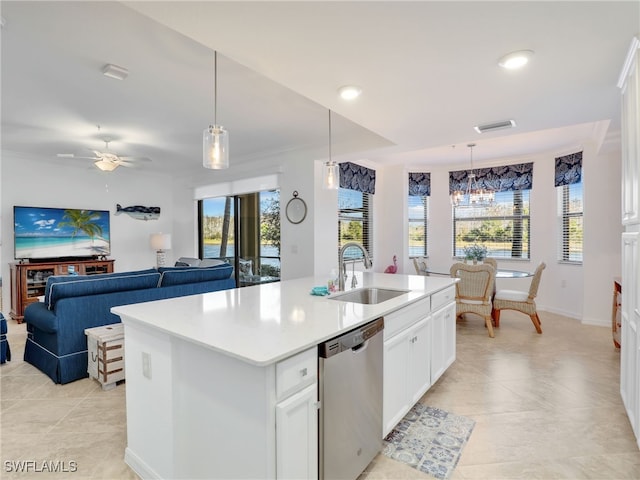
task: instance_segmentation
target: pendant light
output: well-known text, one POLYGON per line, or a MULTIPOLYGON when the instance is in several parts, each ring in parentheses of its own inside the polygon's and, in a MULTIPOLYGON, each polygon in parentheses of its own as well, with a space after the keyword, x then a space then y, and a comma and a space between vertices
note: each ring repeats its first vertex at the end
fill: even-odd
POLYGON ((456 191, 451 194, 451 204, 455 207, 485 207, 493 204, 495 197, 494 192, 488 189, 479 188, 477 182, 476 175, 473 169, 473 149, 476 145, 474 142, 467 145, 470 150, 470 169, 468 173, 466 190, 462 191, 456 191))
POLYGON ((328 124, 329 128, 329 160, 324 163, 323 170, 323 188, 329 190, 337 190, 339 187, 339 168, 337 163, 332 160, 332 155, 331 148, 332 144, 331 131, 331 110, 329 110, 329 120, 328 124))
POLYGON ((222 126, 217 124, 217 50, 214 53, 214 123, 204 130, 203 135, 203 167, 211 169, 225 169, 229 167, 229 136, 227 130, 222 126))

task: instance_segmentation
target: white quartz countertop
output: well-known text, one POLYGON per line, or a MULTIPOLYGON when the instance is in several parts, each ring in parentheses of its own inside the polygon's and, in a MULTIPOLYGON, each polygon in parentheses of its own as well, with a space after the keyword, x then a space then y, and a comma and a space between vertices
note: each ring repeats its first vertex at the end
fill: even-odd
POLYGON ((357 272, 358 288, 373 286, 410 291, 392 299, 375 305, 366 305, 335 300, 310 294, 313 287, 326 285, 326 279, 310 277, 170 299, 113 307, 110 311, 120 316, 125 325, 137 325, 153 329, 217 351, 255 365, 269 365, 288 357, 423 298, 454 284, 452 278, 357 272))

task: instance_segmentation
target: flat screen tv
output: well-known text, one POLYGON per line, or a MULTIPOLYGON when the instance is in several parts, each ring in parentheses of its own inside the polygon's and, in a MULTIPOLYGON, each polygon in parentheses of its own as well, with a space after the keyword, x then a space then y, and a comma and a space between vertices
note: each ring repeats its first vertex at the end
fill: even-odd
POLYGON ((53 208, 18 206, 14 206, 14 258, 19 259, 36 260, 103 257, 110 254, 110 220, 109 211, 76 209, 53 208))

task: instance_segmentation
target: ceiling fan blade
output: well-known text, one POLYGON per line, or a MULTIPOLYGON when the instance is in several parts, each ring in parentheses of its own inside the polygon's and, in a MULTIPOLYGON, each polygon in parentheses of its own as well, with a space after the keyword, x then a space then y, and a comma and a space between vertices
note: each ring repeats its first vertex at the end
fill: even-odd
POLYGON ((133 162, 149 162, 153 161, 150 158, 146 157, 135 157, 123 156, 119 156, 120 161, 121 160, 133 162))
POLYGON ((135 168, 136 166, 135 164, 127 161, 121 160, 118 161, 114 163, 116 163, 120 166, 128 167, 129 168, 135 168))

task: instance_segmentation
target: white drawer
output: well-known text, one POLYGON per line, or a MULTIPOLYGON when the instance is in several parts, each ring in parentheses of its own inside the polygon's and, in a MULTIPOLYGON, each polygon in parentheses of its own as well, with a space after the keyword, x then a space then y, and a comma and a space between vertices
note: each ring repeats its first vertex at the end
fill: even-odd
POLYGON ((384 340, 388 339, 407 328, 418 321, 427 317, 430 313, 430 300, 428 297, 400 309, 384 316, 384 340))
POLYGON ((294 356, 284 360, 276 364, 276 392, 278 401, 303 388, 304 387, 317 381, 317 348, 312 348, 294 356))
POLYGON ((431 307, 433 311, 451 302, 455 301, 455 286, 451 286, 441 291, 434 293, 431 297, 431 307))

